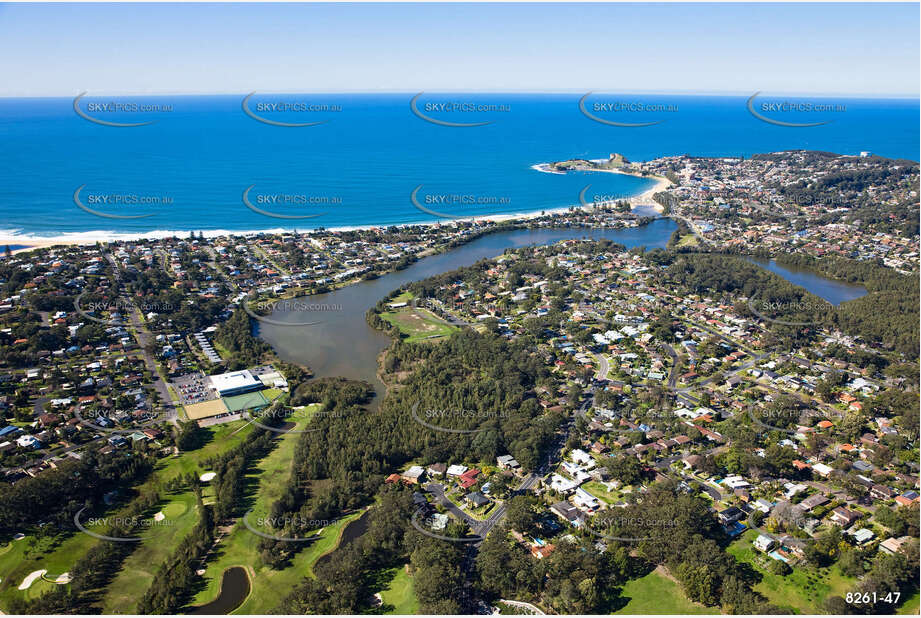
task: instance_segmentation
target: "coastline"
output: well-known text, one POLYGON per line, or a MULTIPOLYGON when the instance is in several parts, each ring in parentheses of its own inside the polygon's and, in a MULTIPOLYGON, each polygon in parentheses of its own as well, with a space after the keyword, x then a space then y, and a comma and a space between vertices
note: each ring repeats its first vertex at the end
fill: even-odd
MULTIPOLYGON (((0 232, 0 250, 6 245, 25 245, 12 250, 13 254, 57 246, 83 246, 109 242, 151 240, 174 237, 188 237, 190 230, 155 230, 148 232, 112 232, 97 230, 44 237, 31 234, 19 234, 8 230, 0 232)), ((645 176, 616 169, 593 169, 584 171, 612 173, 654 180, 656 184, 649 189, 625 199, 632 208, 648 205, 661 215, 665 209, 651 198, 654 194, 668 188, 672 183, 666 178, 658 176, 645 176)), ((497 223, 524 222, 549 215, 567 213, 573 208, 581 208, 581 204, 575 204, 534 211, 486 215, 462 219, 466 221, 489 221, 497 223)), ((339 232, 393 227, 400 228, 422 226, 451 225, 455 220, 426 220, 392 225, 381 224, 324 228, 332 232, 339 232)), ((263 234, 280 234, 292 231, 296 228, 275 227, 261 230, 202 230, 206 239, 227 236, 255 236, 263 234)), ((554 174, 566 174, 547 169, 547 162, 530 166, 538 172, 554 174)), ((307 233, 313 230, 300 230, 307 233)))
MULTIPOLYGON (((632 207, 643 206, 648 206, 653 208, 661 215, 664 211, 664 207, 653 200, 652 196, 656 193, 660 192, 674 185, 670 180, 662 176, 652 175, 644 175, 625 171, 621 169, 611 169, 591 168, 578 171, 590 172, 609 173, 624 175, 638 178, 655 180, 656 184, 648 190, 625 199, 632 207)), ((550 174, 564 174, 567 172, 554 171, 549 169, 549 163, 542 163, 530 166, 537 171, 550 174)), ((602 159, 596 161, 607 161, 602 159)))

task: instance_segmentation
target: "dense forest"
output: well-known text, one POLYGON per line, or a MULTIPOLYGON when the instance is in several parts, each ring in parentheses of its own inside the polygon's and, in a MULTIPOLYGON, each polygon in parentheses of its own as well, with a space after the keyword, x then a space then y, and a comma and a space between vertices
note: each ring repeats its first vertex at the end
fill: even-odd
POLYGON ((370 608, 372 595, 381 588, 379 576, 382 569, 407 566, 413 578, 414 593, 420 604, 419 614, 459 614, 465 609, 462 604, 464 575, 462 569, 465 547, 461 544, 432 538, 422 534, 408 524, 413 516, 411 490, 401 486, 387 486, 380 491, 379 504, 362 516, 368 520, 366 532, 317 562, 314 568, 316 578, 305 578, 299 586, 285 598, 276 612, 288 614, 365 614, 370 608))
POLYGON ((779 264, 812 270, 827 277, 864 286, 868 291, 868 295, 841 304, 828 323, 847 333, 861 336, 868 342, 881 344, 894 349, 913 359, 918 359, 919 335, 919 298, 921 291, 918 275, 902 274, 875 262, 850 260, 842 257, 815 258, 803 254, 782 254, 776 258, 779 264))
MULTIPOLYGON (((101 541, 92 546, 87 553, 78 559, 69 570, 71 578, 70 586, 56 586, 49 592, 39 597, 27 600, 13 596, 7 609, 13 614, 45 615, 50 614, 88 614, 101 612, 97 604, 104 592, 105 588, 117 575, 125 559, 138 548, 138 543, 101 541)), ((118 521, 100 533, 117 538, 132 537, 139 531, 127 522, 151 517, 160 500, 158 493, 142 494, 133 501, 120 513, 118 521)))
POLYGON ((234 371, 260 364, 266 355, 271 353, 271 347, 264 341, 256 337, 252 333, 251 317, 241 308, 236 308, 228 320, 220 324, 215 334, 214 340, 233 356, 226 361, 228 371, 234 371))
POLYGON ((362 407, 372 393, 370 386, 341 379, 324 379, 300 386, 292 396, 292 405, 322 401, 325 409, 310 422, 313 431, 303 434, 295 450, 294 472, 288 488, 273 515, 298 512, 301 520, 328 518, 363 505, 373 497, 385 477, 411 460, 425 464, 494 461, 495 457, 509 452, 526 468, 532 468, 564 416, 544 413, 532 391, 537 381, 547 370, 529 347, 489 334, 482 335, 465 329, 437 345, 395 342, 387 354, 388 373, 401 376, 375 412, 362 407), (442 432, 420 423, 418 419, 439 427, 464 430, 472 433, 442 432))
POLYGON ((155 459, 139 452, 129 453, 118 451, 108 456, 99 454, 98 449, 88 449, 82 458, 63 461, 57 467, 34 477, 26 478, 12 485, 4 484, 2 500, 0 500, 0 539, 9 538, 12 534, 38 530, 40 522, 50 524, 57 530, 74 530, 73 520, 76 513, 85 507, 100 506, 103 496, 114 490, 124 490, 144 479, 152 470, 155 459))
MULTIPOLYGON (((500 528, 483 543, 476 560, 477 584, 487 599, 510 598, 530 600, 551 608, 558 613, 612 613, 625 605, 627 600, 620 597, 620 587, 628 580, 642 576, 658 566, 666 566, 690 599, 708 606, 719 606, 727 613, 772 613, 777 610, 750 588, 760 579, 755 571, 739 563, 722 549, 727 541, 707 501, 678 490, 672 481, 654 483, 649 491, 626 507, 598 517, 568 540, 559 540, 549 557, 536 561, 520 544, 510 541, 500 528)), ((539 535, 542 525, 539 503, 533 497, 519 496, 510 500, 504 533, 512 529, 527 535, 539 535)))
MULTIPOLYGON (((918 357, 919 328, 918 319, 918 279, 883 267, 841 258, 812 259, 807 256, 785 255, 777 258, 778 263, 813 269, 826 276, 863 285, 869 290, 867 295, 834 307, 819 297, 754 264, 733 256, 699 253, 677 255, 667 269, 663 283, 682 286, 690 292, 703 295, 718 293, 748 296, 758 310, 764 307, 781 308, 775 313, 760 311, 768 317, 805 324, 797 327, 773 322, 769 326, 779 340, 802 345, 816 335, 816 326, 837 328, 846 333, 900 352, 912 360, 918 357)), ((742 306, 739 311, 753 315, 752 311, 742 306)))

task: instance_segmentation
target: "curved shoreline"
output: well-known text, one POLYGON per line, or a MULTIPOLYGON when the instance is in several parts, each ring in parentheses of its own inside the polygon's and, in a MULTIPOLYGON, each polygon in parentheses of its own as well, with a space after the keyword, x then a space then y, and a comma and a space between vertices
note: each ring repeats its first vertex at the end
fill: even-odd
MULTIPOLYGON (((191 230, 154 230, 147 232, 111 232, 103 230, 94 230, 60 234, 56 236, 39 236, 32 233, 20 234, 15 231, 0 231, 0 249, 5 245, 28 245, 14 250, 14 254, 55 246, 88 245, 99 243, 139 241, 188 236, 191 230)), ((625 199, 632 207, 643 206, 651 207, 661 214, 665 211, 662 206, 652 200, 652 196, 672 185, 671 181, 664 177, 631 173, 616 169, 592 169, 583 171, 610 173, 657 181, 654 187, 625 199)), ((516 213, 499 213, 473 217, 472 221, 490 221, 499 223, 524 222, 545 216, 569 212, 571 208, 581 207, 581 203, 546 209, 516 213)), ((274 227, 260 230, 201 230, 206 238, 255 236, 265 234, 280 234, 293 232, 295 228, 274 227)), ((425 221, 391 224, 384 223, 353 226, 344 226, 323 228, 331 232, 351 231, 395 227, 395 228, 444 225, 451 221, 425 221)), ((541 163, 530 166, 536 171, 553 174, 566 174, 547 170, 548 163, 541 163)), ((310 233, 315 229, 302 229, 299 233, 310 233)))
MULTIPOLYGON (((654 180, 656 184, 649 189, 639 194, 631 196, 625 200, 633 207, 642 206, 649 206, 653 208, 660 214, 664 214, 664 207, 653 200, 652 196, 656 193, 660 192, 670 187, 674 184, 668 179, 662 176, 652 175, 644 175, 630 172, 615 168, 610 169, 598 168, 589 168, 577 170, 587 172, 613 173, 637 178, 654 180)), ((548 168, 552 163, 539 163, 530 167, 542 173, 564 175, 568 172, 554 171, 548 168)))
POLYGON ((228 573, 234 569, 240 569, 244 574, 247 584, 247 591, 238 604, 228 610, 225 615, 228 615, 243 605, 246 601, 253 593, 253 584, 254 574, 251 573, 252 567, 245 565, 231 565, 224 569, 221 574, 221 584, 217 595, 211 600, 201 605, 188 606, 187 615, 203 614, 206 609, 210 610, 212 606, 219 605, 223 595, 225 594, 225 586, 228 573))

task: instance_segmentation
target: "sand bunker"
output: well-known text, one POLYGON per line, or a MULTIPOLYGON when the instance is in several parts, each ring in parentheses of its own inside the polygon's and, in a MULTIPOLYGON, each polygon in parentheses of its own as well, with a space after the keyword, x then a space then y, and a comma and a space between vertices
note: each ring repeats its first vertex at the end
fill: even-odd
POLYGON ((25 577, 25 578, 18 588, 20 591, 27 590, 31 586, 34 581, 40 578, 47 573, 47 570, 43 569, 34 571, 25 577))
POLYGON ((200 480, 203 482, 208 482, 212 480, 216 477, 216 472, 206 472, 200 476, 200 480))

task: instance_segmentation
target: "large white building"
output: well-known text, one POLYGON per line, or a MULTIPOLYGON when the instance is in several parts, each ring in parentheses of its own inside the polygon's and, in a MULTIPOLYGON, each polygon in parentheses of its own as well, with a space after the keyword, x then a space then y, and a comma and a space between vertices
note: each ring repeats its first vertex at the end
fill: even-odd
POLYGON ((263 389, 264 385, 261 381, 255 378, 249 370, 243 370, 210 376, 210 382, 213 387, 222 397, 226 397, 263 389))

